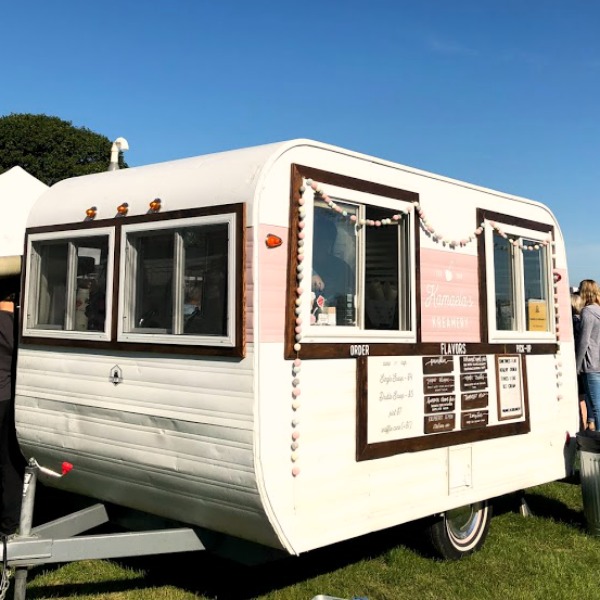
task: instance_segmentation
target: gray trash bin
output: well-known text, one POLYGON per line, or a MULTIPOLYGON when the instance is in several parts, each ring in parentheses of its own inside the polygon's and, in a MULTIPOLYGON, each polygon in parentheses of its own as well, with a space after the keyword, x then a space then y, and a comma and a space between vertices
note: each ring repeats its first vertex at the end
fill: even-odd
POLYGON ((581 432, 576 435, 577 445, 580 455, 580 475, 583 505, 584 515, 586 520, 588 532, 595 536, 600 536, 600 432, 591 432, 586 430, 585 432, 581 432))

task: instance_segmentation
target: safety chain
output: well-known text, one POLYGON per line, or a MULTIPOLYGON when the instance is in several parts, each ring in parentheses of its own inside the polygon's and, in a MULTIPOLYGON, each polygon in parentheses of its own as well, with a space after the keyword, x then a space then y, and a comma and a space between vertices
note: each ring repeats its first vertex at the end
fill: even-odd
POLYGON ((10 585, 10 578, 12 574, 12 569, 8 568, 7 547, 7 536, 2 535, 3 559, 2 569, 2 573, 0 581, 0 600, 4 600, 5 597, 10 585))

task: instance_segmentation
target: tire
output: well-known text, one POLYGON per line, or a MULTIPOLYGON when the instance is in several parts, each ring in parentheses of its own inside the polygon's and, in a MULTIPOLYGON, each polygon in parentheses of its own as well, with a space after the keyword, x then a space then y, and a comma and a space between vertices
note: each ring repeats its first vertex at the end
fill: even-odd
POLYGON ((486 500, 448 511, 436 517, 429 527, 429 537, 434 550, 442 559, 457 560, 474 552, 481 548, 487 536, 492 516, 492 508, 486 500))

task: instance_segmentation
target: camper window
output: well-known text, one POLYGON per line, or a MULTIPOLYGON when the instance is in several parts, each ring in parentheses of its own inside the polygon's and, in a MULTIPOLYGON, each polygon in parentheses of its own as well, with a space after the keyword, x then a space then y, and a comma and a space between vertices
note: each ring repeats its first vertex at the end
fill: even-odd
POLYGON ((408 297, 410 269, 408 259, 408 244, 409 232, 407 220, 393 221, 393 225, 378 227, 360 225, 361 221, 379 221, 392 218, 398 211, 383 207, 346 201, 336 198, 335 202, 343 212, 333 211, 323 200, 315 199, 313 213, 314 217, 312 278, 310 319, 313 326, 321 328, 332 326, 382 331, 409 330, 408 297))
POLYGON ((107 269, 109 256, 112 252, 112 236, 108 232, 100 236, 97 230, 92 233, 75 237, 71 231, 68 238, 63 231, 59 234, 40 234, 30 236, 28 255, 29 268, 28 287, 26 291, 26 333, 47 334, 54 332, 70 332, 74 335, 82 334, 87 337, 92 331, 92 336, 106 338, 107 327, 106 310, 107 284, 107 269))
POLYGON ((551 269, 548 248, 543 242, 545 237, 542 233, 503 225, 502 228, 487 227, 486 244, 492 247, 490 252, 491 262, 487 267, 494 276, 488 278, 488 306, 490 318, 490 330, 496 338, 514 337, 515 332, 521 335, 547 337, 553 335, 553 324, 549 316, 553 313, 550 309, 551 287, 551 269))
POLYGON ((231 229, 236 215, 224 215, 148 223, 123 227, 124 244, 126 249, 120 289, 124 290, 122 301, 123 307, 119 339, 130 341, 143 341, 152 336, 152 342, 181 343, 233 345, 233 319, 232 276, 234 270, 231 229))

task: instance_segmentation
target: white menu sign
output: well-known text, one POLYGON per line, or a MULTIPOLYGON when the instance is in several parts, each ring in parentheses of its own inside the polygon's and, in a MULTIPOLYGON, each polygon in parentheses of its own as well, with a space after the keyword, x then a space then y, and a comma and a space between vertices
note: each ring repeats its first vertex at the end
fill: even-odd
POLYGON ((421 357, 401 356, 403 357, 368 357, 368 419, 367 440, 368 444, 415 437, 423 435, 423 402, 422 381, 423 377, 421 357))
POLYGON ((518 355, 501 355, 496 357, 498 392, 498 420, 514 419, 522 417, 523 413, 523 391, 522 380, 521 357, 518 355))

